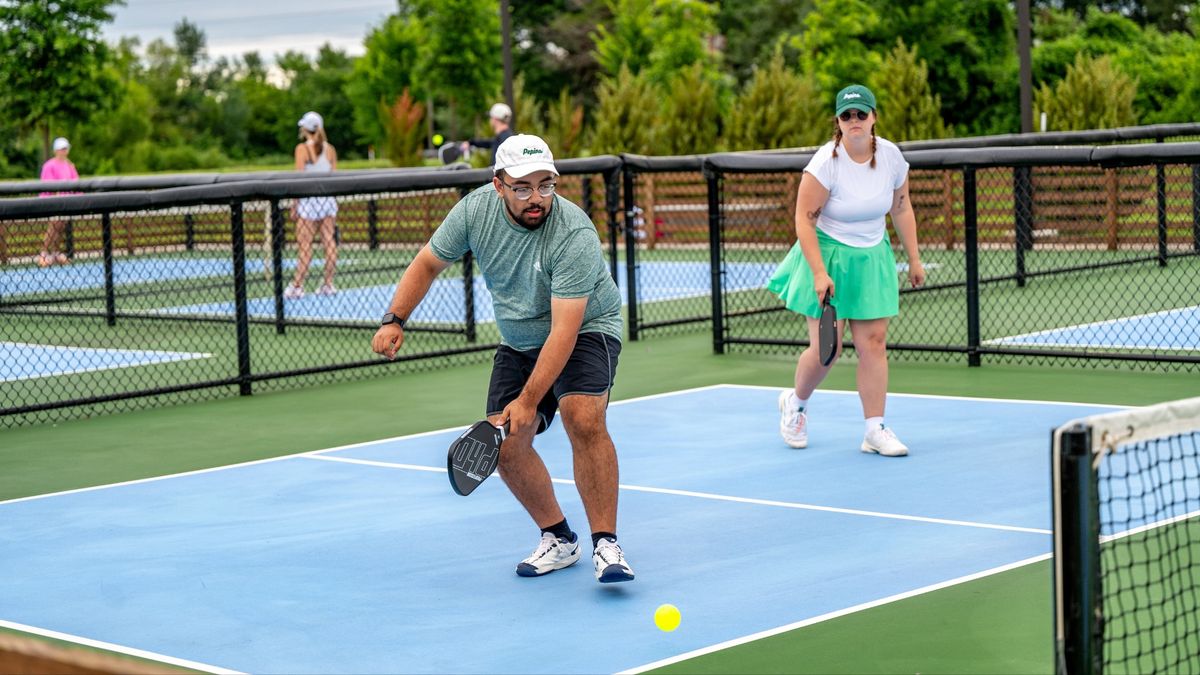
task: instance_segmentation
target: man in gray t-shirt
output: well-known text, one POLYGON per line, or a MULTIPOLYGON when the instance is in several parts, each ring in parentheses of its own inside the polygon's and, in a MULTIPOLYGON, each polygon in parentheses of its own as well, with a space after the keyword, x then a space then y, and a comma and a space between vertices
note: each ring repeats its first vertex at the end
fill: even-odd
POLYGON ((538 547, 515 568, 518 575, 533 578, 574 564, 580 558, 580 544, 557 502, 548 471, 532 445, 534 436, 547 428, 559 410, 572 446, 576 481, 592 533, 594 573, 601 583, 629 581, 635 578, 616 539, 618 468, 615 448, 606 426, 606 411, 621 346, 622 325, 620 294, 607 270, 595 226, 581 209, 555 193, 557 174, 550 149, 540 137, 515 134, 496 149, 493 182, 472 192, 456 204, 404 273, 371 347, 378 353, 393 359, 404 339, 403 324, 428 291, 437 275, 470 250, 492 295, 501 342, 494 359, 486 411, 491 424, 510 427, 500 453, 499 470, 506 484, 543 532, 538 547))

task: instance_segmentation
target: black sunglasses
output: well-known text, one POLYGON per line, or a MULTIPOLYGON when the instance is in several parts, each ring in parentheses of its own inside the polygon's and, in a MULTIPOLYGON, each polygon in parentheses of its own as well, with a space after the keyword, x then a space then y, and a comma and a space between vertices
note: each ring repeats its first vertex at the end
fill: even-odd
POLYGON ((860 110, 847 110, 842 112, 838 117, 843 121, 849 121, 856 115, 858 120, 863 121, 867 120, 870 114, 870 113, 860 110))

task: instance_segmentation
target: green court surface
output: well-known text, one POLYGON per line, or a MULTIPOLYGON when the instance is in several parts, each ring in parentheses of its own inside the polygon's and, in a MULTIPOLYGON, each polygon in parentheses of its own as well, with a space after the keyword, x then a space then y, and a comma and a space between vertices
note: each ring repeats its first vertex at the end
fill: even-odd
MULTIPOLYGON (((468 424, 479 416, 487 385, 489 364, 479 364, 168 407, 0 431, 0 500, 205 468, 468 424)), ((777 635, 667 666, 665 672, 856 672, 954 672, 1023 673, 1052 671, 1051 582, 1049 564, 1044 560, 853 612, 777 635)), ((892 365, 890 390, 896 392, 1139 405, 1197 395, 1200 391, 1195 374, 992 364, 973 369, 957 363, 918 363, 901 359, 892 365)), ((702 332, 625 343, 613 398, 622 399, 718 383, 788 386, 792 377, 793 357, 750 354, 712 355, 710 335, 702 332)), ((854 365, 846 363, 837 366, 822 388, 848 390, 854 387, 854 365)), ((935 420, 905 420, 905 424, 936 424, 935 420)))

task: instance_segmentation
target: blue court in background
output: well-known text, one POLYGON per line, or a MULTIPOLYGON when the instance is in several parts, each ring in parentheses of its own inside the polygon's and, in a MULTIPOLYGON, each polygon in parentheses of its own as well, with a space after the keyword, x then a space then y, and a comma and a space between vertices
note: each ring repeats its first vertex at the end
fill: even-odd
MULTIPOLYGON (((375 322, 390 303, 395 290, 395 284, 358 287, 341 287, 335 296, 319 296, 312 293, 315 281, 304 298, 285 301, 285 316, 292 318, 375 322)), ((646 262, 639 265, 638 302, 651 302, 709 296, 711 287, 711 271, 707 262, 646 262)), ((443 275, 434 281, 429 293, 410 318, 414 321, 432 323, 464 322, 466 313, 462 279, 443 275)), ((734 291, 763 288, 775 268, 775 264, 753 263, 726 263, 727 290, 734 291)), ((492 298, 481 276, 474 277, 475 321, 481 323, 495 321, 492 298)), ((187 314, 228 316, 234 314, 234 303, 230 301, 164 308, 159 311, 187 314)), ((258 318, 275 317, 275 298, 270 296, 247 299, 249 315, 258 318)), ((623 304, 627 301, 627 269, 621 265, 618 269, 618 282, 623 304)))
POLYGON ((1200 307, 1187 307, 1149 314, 1071 326, 990 340, 988 344, 1008 344, 1084 348, 1105 348, 1163 350, 1200 350, 1200 307))
POLYGON ((70 374, 194 359, 207 358, 211 354, 178 352, 116 349, 0 342, 0 382, 5 382, 70 374))
MULTIPOLYGON (((615 672, 634 668, 696 649, 1046 554, 1051 549, 1048 431, 1068 420, 1112 409, 1104 406, 902 395, 889 396, 889 420, 914 453, 896 460, 861 453, 862 413, 854 392, 818 392, 810 402, 811 447, 791 450, 778 438, 777 388, 718 386, 614 403, 608 417, 621 460, 620 539, 638 579, 628 584, 599 585, 587 554, 576 566, 534 580, 515 576, 514 565, 534 548, 539 532, 497 477, 466 498, 452 494, 444 470, 446 449, 459 428, 175 476, 0 503, 0 577, 6 578, 0 620, 240 671, 359 673, 424 672, 487 673, 615 672), (681 608, 683 624, 671 634, 653 626, 654 608, 669 601, 681 608)), ((588 528, 571 477, 571 453, 559 420, 537 441, 571 525, 586 539, 588 528)))
MULTIPOLYGON (((104 265, 100 259, 44 268, 26 267, 0 270, 0 297, 104 288, 104 265)), ((113 266, 114 285, 118 286, 207 277, 232 277, 233 265, 231 259, 213 258, 153 258, 132 257, 115 259, 113 266)), ((263 274, 265 268, 262 259, 247 258, 245 265, 247 273, 263 274)), ((295 268, 295 259, 284 259, 283 264, 285 269, 295 268)), ((324 263, 317 257, 311 265, 319 269, 324 263)))

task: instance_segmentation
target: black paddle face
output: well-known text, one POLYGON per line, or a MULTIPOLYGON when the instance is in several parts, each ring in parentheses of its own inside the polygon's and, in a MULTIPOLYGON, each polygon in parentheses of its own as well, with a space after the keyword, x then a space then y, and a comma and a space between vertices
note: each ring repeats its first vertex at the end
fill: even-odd
POLYGON ((837 320, 836 309, 829 302, 828 294, 824 299, 822 305, 822 313, 820 318, 818 340, 818 352, 820 360, 822 366, 829 366, 833 361, 837 352, 837 335, 836 324, 837 320))
POLYGON ((492 474, 498 464, 500 447, 505 437, 505 431, 484 420, 473 425, 449 446, 447 458, 447 470, 452 489, 461 496, 467 496, 492 474))
POLYGON ((461 149, 459 144, 455 142, 446 142, 439 149, 439 158, 443 164, 450 164, 459 160, 461 156, 461 149))

